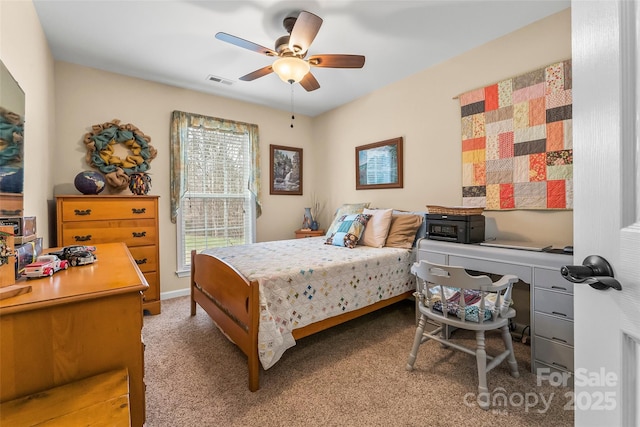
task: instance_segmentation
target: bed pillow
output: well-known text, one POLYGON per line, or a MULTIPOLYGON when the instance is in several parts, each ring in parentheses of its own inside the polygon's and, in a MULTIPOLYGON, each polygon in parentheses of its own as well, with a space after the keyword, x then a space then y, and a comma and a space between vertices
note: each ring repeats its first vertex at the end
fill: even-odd
POLYGON ((396 214, 417 215, 422 216, 423 221, 420 227, 416 233, 416 238, 414 241, 414 247, 418 239, 427 237, 427 223, 426 219, 427 211, 411 211, 393 210, 392 214, 396 214))
POLYGON ((362 213, 364 209, 369 207, 370 202, 364 203, 344 204, 337 209, 332 222, 330 226, 327 230, 325 237, 328 239, 334 232, 338 221, 342 216, 352 214, 358 214, 362 213))
POLYGON ((344 215, 338 218, 335 231, 324 243, 338 246, 342 246, 350 248, 355 248, 362 235, 371 216, 372 215, 358 214, 351 214, 347 215, 344 215))
POLYGON ((392 214, 391 224, 385 246, 389 247, 404 248, 412 248, 416 237, 416 234, 425 220, 422 215, 408 214, 392 214))
POLYGON ((391 223, 392 209, 364 209, 362 213, 372 215, 368 222, 363 234, 359 242, 359 244, 372 247, 380 248, 384 246, 388 235, 391 223))

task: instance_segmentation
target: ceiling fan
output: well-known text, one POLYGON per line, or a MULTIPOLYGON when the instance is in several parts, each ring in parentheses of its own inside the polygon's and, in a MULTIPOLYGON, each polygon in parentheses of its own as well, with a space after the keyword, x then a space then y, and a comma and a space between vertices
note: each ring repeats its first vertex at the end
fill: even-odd
POLYGON ((359 55, 331 54, 312 55, 305 60, 309 47, 316 36, 322 24, 323 20, 315 14, 302 10, 297 16, 291 15, 284 18, 283 23, 284 29, 290 34, 278 38, 275 43, 275 49, 270 49, 238 37, 220 31, 214 36, 218 39, 249 50, 271 57, 278 57, 273 64, 262 68, 240 77, 241 81, 251 81, 274 72, 284 81, 292 84, 298 82, 306 91, 313 91, 320 87, 319 83, 310 71, 310 67, 341 68, 363 68, 366 57, 359 55))

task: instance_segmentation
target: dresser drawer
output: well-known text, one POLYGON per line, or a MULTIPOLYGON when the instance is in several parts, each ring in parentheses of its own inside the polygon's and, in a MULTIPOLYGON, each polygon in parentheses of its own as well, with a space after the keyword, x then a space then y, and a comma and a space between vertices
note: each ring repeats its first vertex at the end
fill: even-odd
POLYGON ((60 220, 64 222, 73 221, 87 221, 117 219, 136 219, 155 218, 156 214, 155 209, 155 201, 152 199, 137 199, 130 197, 120 199, 92 199, 82 200, 82 198, 66 200, 61 211, 61 216, 60 220))
POLYGON ((536 267, 534 270, 534 285, 536 288, 549 289, 573 294, 573 284, 562 277, 560 273, 560 269, 548 269, 536 267))
POLYGON ((540 337, 534 337, 534 359, 548 365, 573 372, 574 368, 574 360, 573 347, 554 342, 540 337))
POLYGON ((574 323, 570 320, 566 320, 545 314, 535 312, 534 317, 535 335, 565 344, 573 346, 574 344, 574 323))
POLYGON ((563 293, 534 288, 534 311, 561 317, 562 318, 573 320, 574 316, 573 303, 573 295, 563 293))
POLYGON ((5 193, 0 195, 0 217, 4 217, 23 216, 23 194, 18 194, 5 193))
POLYGON ((83 244, 90 245, 102 243, 117 242, 124 242, 130 247, 134 246, 155 245, 157 240, 156 232, 157 232, 155 219, 142 219, 138 220, 91 221, 81 222, 67 222, 62 224, 62 245, 83 244))
POLYGON ((532 280, 532 271, 531 267, 522 265, 487 260, 454 255, 449 255, 449 265, 456 266, 461 266, 466 269, 503 275, 510 274, 518 276, 519 279, 530 284, 532 280))
POLYGON ((140 270, 142 273, 157 271, 157 252, 155 246, 140 246, 138 247, 130 247, 129 250, 140 270))
POLYGON ((143 301, 155 301, 160 299, 160 293, 159 289, 160 287, 158 281, 158 276, 157 272, 149 272, 144 274, 144 276, 147 281, 149 288, 143 292, 143 301))

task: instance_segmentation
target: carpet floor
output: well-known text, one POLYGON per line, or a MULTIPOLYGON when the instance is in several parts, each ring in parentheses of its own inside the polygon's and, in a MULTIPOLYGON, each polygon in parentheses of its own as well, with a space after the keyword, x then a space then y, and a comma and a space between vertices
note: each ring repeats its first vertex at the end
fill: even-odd
MULTIPOLYGON (((300 340, 270 369, 261 371, 260 390, 253 393, 248 390, 247 359, 215 326, 204 310, 198 307, 196 316, 190 316, 189 296, 162 301, 161 315, 144 317, 143 337, 145 344, 146 427, 215 426, 457 426, 463 425, 486 426, 572 426, 574 422, 570 389, 539 382, 531 372, 530 347, 514 341, 520 378, 511 378, 506 361, 488 373, 488 385, 493 401, 491 409, 485 411, 476 406, 477 376, 475 357, 458 351, 444 348, 434 341, 421 345, 413 372, 405 369, 415 330, 414 304, 408 300, 300 340)), ((488 333, 487 352, 495 355, 503 349, 499 333, 488 333)), ((472 346, 474 334, 461 330, 454 332, 453 339, 472 346)))

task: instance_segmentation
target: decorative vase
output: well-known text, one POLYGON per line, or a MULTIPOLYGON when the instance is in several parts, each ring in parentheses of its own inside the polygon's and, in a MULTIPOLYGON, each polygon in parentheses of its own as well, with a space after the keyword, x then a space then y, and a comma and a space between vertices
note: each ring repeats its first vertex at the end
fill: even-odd
POLYGON ((317 221, 314 219, 311 223, 311 227, 310 227, 312 231, 317 231, 319 229, 319 225, 317 221))
POLYGON ((134 195, 146 195, 149 191, 151 187, 151 178, 148 174, 144 173, 134 173, 130 175, 129 188, 134 195))
POLYGON ((302 229, 310 229, 314 221, 311 213, 311 209, 312 208, 308 207, 303 209, 305 209, 305 210, 302 227, 302 229))

